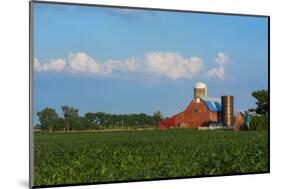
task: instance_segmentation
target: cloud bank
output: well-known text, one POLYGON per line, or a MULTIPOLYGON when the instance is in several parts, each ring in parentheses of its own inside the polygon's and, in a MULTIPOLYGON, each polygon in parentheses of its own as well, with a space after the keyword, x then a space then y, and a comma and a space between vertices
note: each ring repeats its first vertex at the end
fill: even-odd
POLYGON ((62 71, 65 67, 66 63, 64 59, 58 58, 60 59, 50 59, 49 63, 45 64, 41 64, 37 58, 34 58, 34 69, 37 71, 62 71))
POLYGON ((184 58, 180 53, 174 52, 152 52, 146 53, 143 57, 139 58, 134 57, 130 57, 123 60, 108 60, 102 63, 97 61, 92 57, 83 52, 79 52, 77 53, 71 54, 66 58, 51 59, 46 63, 42 63, 36 58, 34 58, 34 67, 35 71, 40 72, 45 72, 49 71, 58 72, 66 72, 78 74, 79 73, 87 73, 98 76, 112 76, 122 72, 123 73, 129 73, 133 74, 137 73, 142 74, 149 76, 163 76, 170 79, 174 80, 179 79, 192 79, 201 71, 203 67, 203 60, 197 57, 184 58))
POLYGON ((214 78, 222 80, 226 79, 225 78, 225 68, 231 61, 229 57, 225 54, 221 52, 219 52, 214 60, 218 65, 218 67, 213 68, 208 71, 207 73, 207 77, 210 78, 214 78))

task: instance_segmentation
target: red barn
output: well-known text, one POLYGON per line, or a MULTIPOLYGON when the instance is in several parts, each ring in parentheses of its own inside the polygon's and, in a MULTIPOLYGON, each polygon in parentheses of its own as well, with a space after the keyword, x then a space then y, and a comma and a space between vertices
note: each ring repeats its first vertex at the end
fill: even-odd
POLYGON ((237 130, 239 130, 241 126, 244 122, 242 115, 238 114, 234 120, 233 115, 233 96, 223 96, 220 98, 213 98, 207 96, 207 86, 201 82, 197 82, 194 87, 194 99, 190 103, 185 110, 169 118, 165 119, 159 123, 159 128, 164 129, 176 127, 183 128, 198 128, 204 126, 218 126, 233 127, 237 130))
POLYGON ((190 103, 185 110, 173 116, 162 121, 161 121, 159 125, 160 129, 164 129, 174 127, 197 128, 201 126, 205 126, 209 125, 214 122, 218 122, 220 119, 221 104, 221 100, 218 98, 214 98, 203 96, 199 97, 195 97, 190 103))

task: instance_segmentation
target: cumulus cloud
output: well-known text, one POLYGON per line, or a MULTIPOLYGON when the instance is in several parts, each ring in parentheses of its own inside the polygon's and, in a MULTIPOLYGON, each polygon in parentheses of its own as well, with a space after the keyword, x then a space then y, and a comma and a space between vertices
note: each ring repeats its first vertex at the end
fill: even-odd
POLYGON ((218 67, 213 68, 208 71, 207 73, 207 77, 210 78, 214 78, 222 80, 226 79, 225 78, 225 69, 226 65, 230 63, 231 61, 229 57, 230 56, 228 56, 222 52, 218 52, 217 55, 214 60, 218 65, 218 67))
POLYGON ((36 58, 34 58, 34 69, 35 71, 39 71, 40 69, 40 63, 38 59, 36 58))
POLYGON ((143 68, 143 63, 141 59, 138 59, 133 57, 129 57, 129 58, 122 60, 113 60, 111 59, 102 64, 100 64, 103 72, 106 75, 110 75, 114 73, 115 72, 122 72, 127 73, 140 72, 143 68))
POLYGON ((181 54, 174 52, 154 52, 146 53, 143 58, 130 57, 123 60, 108 60, 103 63, 98 62, 93 58, 83 52, 78 53, 70 54, 67 59, 51 59, 48 63, 41 64, 37 58, 34 59, 34 67, 36 71, 63 71, 73 73, 89 73, 95 75, 112 75, 119 72, 130 73, 141 73, 145 75, 162 76, 172 79, 191 79, 199 73, 202 69, 203 65, 203 61, 199 57, 184 58, 181 54))
POLYGON ((192 79, 202 68, 202 61, 200 58, 194 57, 189 58, 191 59, 186 59, 182 57, 179 53, 153 52, 145 55, 145 62, 147 71, 153 74, 159 75, 163 75, 171 79, 180 79, 178 78, 192 79))
POLYGON ((224 80, 225 71, 224 67, 221 66, 217 68, 214 68, 208 71, 207 76, 210 78, 217 78, 221 80, 224 80))
POLYGON ((99 64, 92 58, 85 53, 81 52, 73 54, 71 54, 69 55, 68 60, 68 65, 67 70, 71 72, 76 73, 87 72, 97 74, 101 72, 101 68, 99 64))
POLYGON ((65 60, 60 58, 58 59, 50 59, 49 62, 44 64, 40 63, 40 62, 36 57, 34 60, 34 68, 35 70, 40 72, 41 71, 56 71, 58 72, 64 70, 66 63, 66 61, 65 60))
POLYGON ((218 52, 216 58, 215 57, 215 62, 221 66, 223 66, 229 63, 230 62, 230 58, 225 54, 222 52, 218 52))

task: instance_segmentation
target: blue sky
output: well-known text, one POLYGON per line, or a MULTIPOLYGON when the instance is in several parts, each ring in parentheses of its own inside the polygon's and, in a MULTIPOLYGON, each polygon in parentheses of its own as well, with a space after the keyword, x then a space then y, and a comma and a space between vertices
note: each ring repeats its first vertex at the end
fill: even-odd
POLYGON ((74 106, 80 110, 80 114, 101 111, 109 113, 138 113, 143 112, 149 114, 159 110, 167 117, 183 110, 193 98, 193 86, 198 81, 206 82, 208 89, 208 96, 217 97, 228 94, 234 96, 236 110, 255 107, 255 101, 250 93, 254 90, 267 88, 268 79, 268 41, 267 18, 263 17, 230 16, 190 13, 154 11, 110 8, 58 5, 34 3, 34 109, 36 113, 46 107, 54 108, 61 114, 60 106, 65 105, 74 106))

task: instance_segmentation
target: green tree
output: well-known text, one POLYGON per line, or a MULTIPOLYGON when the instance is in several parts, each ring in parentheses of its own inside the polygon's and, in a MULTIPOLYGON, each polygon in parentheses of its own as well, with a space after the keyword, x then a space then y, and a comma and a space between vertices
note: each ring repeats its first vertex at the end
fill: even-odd
POLYGON ((153 114, 154 120, 156 125, 158 125, 161 120, 163 120, 163 116, 160 111, 158 111, 153 114))
POLYGON ((39 118, 39 120, 41 124, 41 129, 45 131, 48 130, 50 131, 48 132, 52 132, 53 128, 57 122, 59 118, 58 114, 56 113, 54 109, 48 108, 44 108, 43 110, 37 113, 37 114, 39 118))
POLYGON ((256 106, 257 104, 256 112, 259 114, 264 114, 268 113, 269 108, 268 103, 268 90, 256 90, 258 91, 253 91, 252 94, 253 97, 256 98, 256 106))
POLYGON ((269 119, 268 114, 263 114, 265 115, 255 116, 253 117, 250 123, 250 125, 251 129, 258 130, 267 130, 269 126, 269 119))
POLYGON ((53 128, 53 131, 63 131, 65 127, 65 120, 63 118, 59 117, 57 121, 56 122, 56 123, 53 128))
POLYGON ((99 127, 99 129, 102 129, 103 126, 104 128, 105 124, 105 113, 101 112, 96 112, 95 115, 95 122, 99 127))
POLYGON ((75 128, 75 127, 79 129, 80 122, 79 115, 79 110, 75 108, 67 106, 62 106, 61 108, 63 112, 63 114, 65 121, 66 126, 65 127, 67 131, 72 130, 75 128))
POLYGON ((97 117, 95 113, 94 113, 89 112, 85 114, 83 118, 83 127, 86 129, 95 129, 98 123, 97 117))

